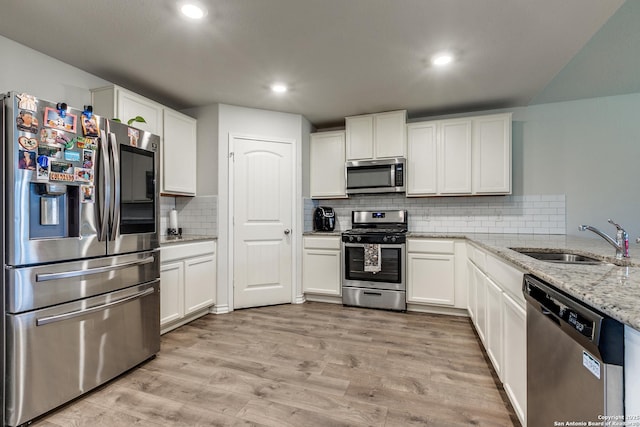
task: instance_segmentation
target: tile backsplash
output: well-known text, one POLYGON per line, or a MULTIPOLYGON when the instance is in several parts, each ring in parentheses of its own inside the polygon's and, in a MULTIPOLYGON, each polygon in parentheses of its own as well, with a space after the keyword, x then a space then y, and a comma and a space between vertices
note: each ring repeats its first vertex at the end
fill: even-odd
POLYGON ((196 197, 161 197, 160 204, 160 212, 161 218, 160 223, 161 231, 161 235, 166 235, 169 221, 169 211, 174 208, 178 211, 178 226, 181 227, 184 235, 192 235, 217 236, 217 218, 218 200, 217 196, 198 196, 196 197))
POLYGON ((312 231, 312 217, 314 208, 321 205, 333 207, 336 213, 336 230, 341 231, 351 228, 351 210, 371 210, 382 209, 391 210, 404 209, 408 211, 409 231, 420 232, 459 232, 537 234, 566 234, 566 218, 565 195, 490 196, 419 198, 408 198, 403 195, 392 194, 390 195, 356 195, 346 199, 320 200, 304 199, 304 231, 312 231))

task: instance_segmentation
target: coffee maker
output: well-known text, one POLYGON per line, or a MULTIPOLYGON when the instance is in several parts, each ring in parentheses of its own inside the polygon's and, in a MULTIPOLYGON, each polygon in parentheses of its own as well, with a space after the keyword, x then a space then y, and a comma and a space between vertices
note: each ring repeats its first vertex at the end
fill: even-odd
POLYGON ((326 207, 320 206, 315 209, 314 214, 313 225, 314 231, 333 231, 335 227, 335 213, 332 207, 326 207))

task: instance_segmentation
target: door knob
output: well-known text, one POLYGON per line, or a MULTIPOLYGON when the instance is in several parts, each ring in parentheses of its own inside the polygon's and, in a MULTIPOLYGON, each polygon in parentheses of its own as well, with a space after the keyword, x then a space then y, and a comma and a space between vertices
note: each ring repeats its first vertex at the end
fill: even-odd
POLYGON ((291 231, 290 229, 285 229, 284 232, 285 235, 289 235, 291 231))

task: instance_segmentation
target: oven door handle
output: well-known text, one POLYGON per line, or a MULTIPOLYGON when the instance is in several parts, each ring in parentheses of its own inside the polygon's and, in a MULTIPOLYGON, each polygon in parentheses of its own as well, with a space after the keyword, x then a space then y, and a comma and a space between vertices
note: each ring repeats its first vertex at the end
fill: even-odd
MULTIPOLYGON (((402 243, 379 243, 381 244, 377 244, 382 248, 400 248, 400 249, 406 244, 402 243)), ((364 243, 348 243, 344 242, 344 247, 359 247, 363 248, 370 244, 364 243)))

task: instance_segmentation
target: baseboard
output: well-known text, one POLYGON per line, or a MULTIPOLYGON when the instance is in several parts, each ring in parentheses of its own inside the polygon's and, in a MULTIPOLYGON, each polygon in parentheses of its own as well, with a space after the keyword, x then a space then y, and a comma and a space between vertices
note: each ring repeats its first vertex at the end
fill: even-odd
POLYGON ((465 317, 469 317, 468 311, 465 309, 456 308, 452 307, 444 307, 429 305, 411 304, 407 304, 407 312, 415 312, 437 314, 451 315, 465 317))
POLYGON ((305 294, 306 301, 314 302, 318 302, 338 304, 342 304, 342 297, 340 296, 331 296, 311 294, 305 294))
POLYGON ((223 304, 219 305, 215 305, 211 308, 209 312, 213 314, 225 314, 230 312, 231 311, 229 308, 228 304, 223 304))

